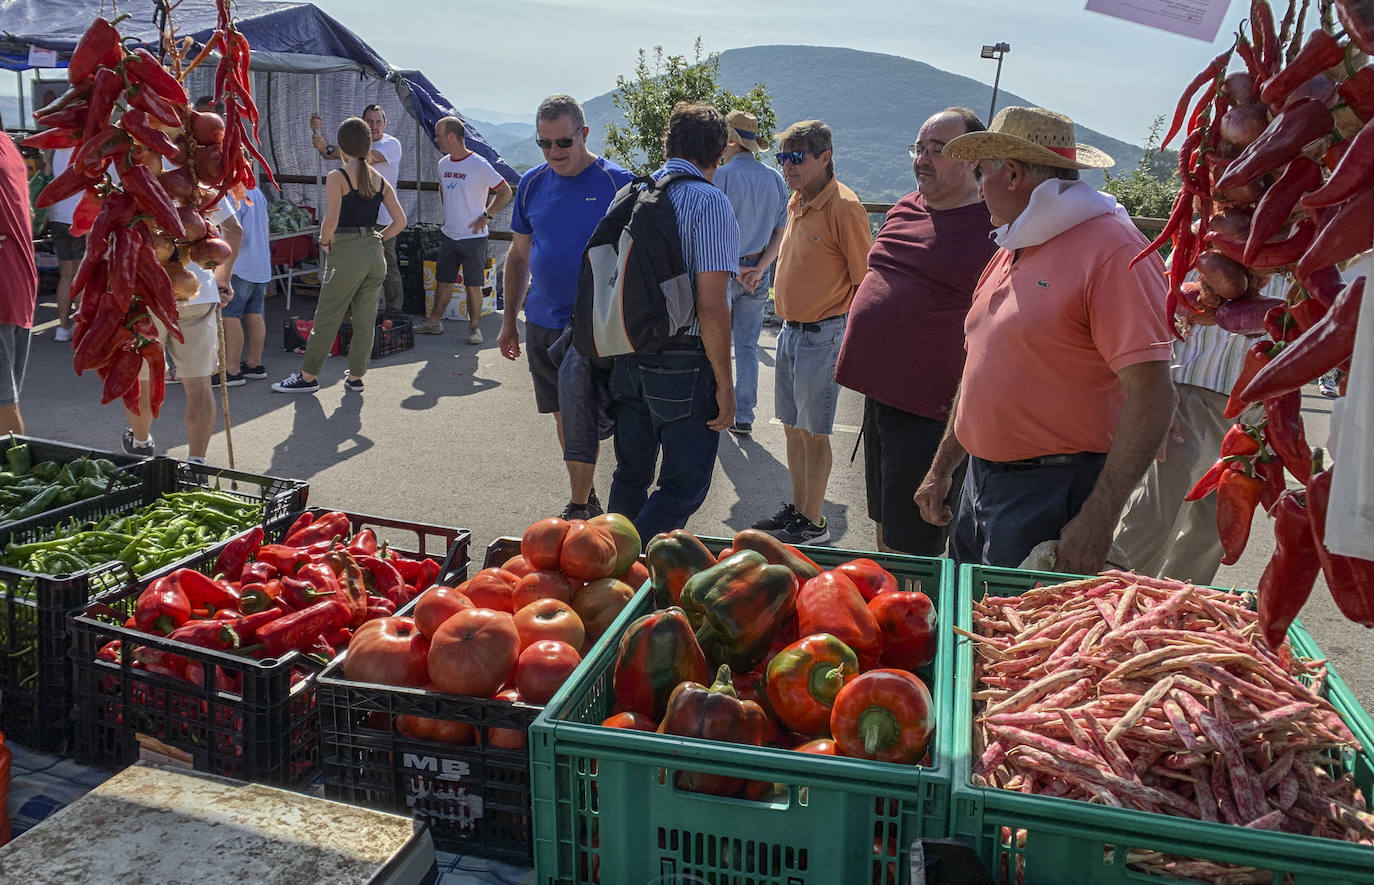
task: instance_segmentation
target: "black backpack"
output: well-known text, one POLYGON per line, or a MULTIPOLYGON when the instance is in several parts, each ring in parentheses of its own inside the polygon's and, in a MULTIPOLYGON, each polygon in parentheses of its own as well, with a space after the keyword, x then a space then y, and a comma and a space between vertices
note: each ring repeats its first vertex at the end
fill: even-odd
POLYGON ((574 346, 587 357, 599 358, 660 351, 668 340, 688 326, 696 313, 692 280, 684 262, 675 211, 668 197, 668 189, 678 181, 704 178, 688 173, 674 172, 656 180, 642 175, 622 188, 589 239, 580 268, 572 325, 574 346))

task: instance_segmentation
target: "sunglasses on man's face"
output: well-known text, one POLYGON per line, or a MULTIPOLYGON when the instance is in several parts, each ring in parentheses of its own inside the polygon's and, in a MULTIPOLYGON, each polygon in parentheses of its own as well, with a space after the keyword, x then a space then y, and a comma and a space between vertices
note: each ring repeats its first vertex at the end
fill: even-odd
POLYGON ((778 165, 783 166, 789 163, 796 165, 801 165, 805 160, 808 155, 818 157, 825 151, 821 150, 794 150, 782 152, 775 154, 776 161, 778 165))
POLYGON ((569 148, 576 142, 577 134, 571 136, 553 139, 548 139, 537 137, 534 139, 538 147, 544 150, 549 150, 555 145, 560 148, 565 149, 569 148))

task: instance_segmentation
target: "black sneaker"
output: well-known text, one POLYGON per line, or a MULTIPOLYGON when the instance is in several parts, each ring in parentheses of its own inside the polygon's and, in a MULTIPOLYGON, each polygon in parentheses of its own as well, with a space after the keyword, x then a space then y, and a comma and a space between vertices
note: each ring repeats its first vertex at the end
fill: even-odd
POLYGON ((132 429, 126 429, 122 437, 122 447, 125 452, 131 455, 150 457, 155 454, 155 445, 153 439, 150 435, 147 441, 142 443, 135 442, 132 429))
POLYGON ((752 422, 745 422, 735 421, 728 429, 730 433, 740 436, 750 436, 752 433, 752 422))
POLYGON ((344 383, 347 390, 354 392, 362 392, 365 388, 363 378, 354 378, 346 375, 344 383))
POLYGON ((596 516, 601 515, 605 512, 602 505, 597 496, 594 488, 589 492, 587 507, 591 516, 596 516))
POLYGON ((560 518, 566 520, 586 520, 597 514, 592 512, 589 504, 576 504, 570 501, 560 514, 560 518))
POLYGON ((272 383, 272 389, 277 392, 288 393, 316 393, 319 389, 318 380, 306 380, 300 372, 295 372, 282 381, 272 383))
POLYGON ((241 376, 248 379, 262 380, 267 378, 267 371, 264 365, 260 365, 253 367, 248 366, 245 362, 241 362, 240 371, 241 376))
MULTIPOLYGON (((227 373, 227 380, 225 384, 226 387, 238 387, 246 384, 243 374, 227 373)), ((211 377, 212 388, 220 386, 220 373, 214 373, 211 377)))
POLYGON ((772 533, 774 537, 785 543, 795 545, 819 545, 829 543, 831 535, 828 529, 828 520, 824 517, 819 525, 813 523, 806 517, 798 512, 793 522, 782 530, 772 533))
POLYGON ((786 503, 774 516, 757 521, 751 527, 771 534, 787 529, 796 519, 800 514, 792 503, 786 503))

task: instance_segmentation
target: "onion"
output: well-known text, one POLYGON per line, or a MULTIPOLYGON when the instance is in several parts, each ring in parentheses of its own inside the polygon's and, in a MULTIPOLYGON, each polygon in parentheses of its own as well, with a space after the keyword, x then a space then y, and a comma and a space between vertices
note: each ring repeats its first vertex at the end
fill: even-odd
POLYGON ((1285 300, 1274 298, 1249 297, 1227 302, 1216 310, 1217 324, 1227 331, 1240 334, 1255 335, 1263 332, 1263 317, 1272 307, 1285 304, 1285 300))
POLYGON ((1331 104, 1336 95, 1336 83, 1324 73, 1312 78, 1294 89, 1284 100, 1284 107, 1288 107, 1301 100, 1308 97, 1315 98, 1325 104, 1331 104))
POLYGON ((1230 75, 1226 78, 1222 86, 1222 90, 1230 99, 1233 106, 1241 106, 1251 103, 1255 97, 1255 86, 1253 78, 1247 72, 1238 72, 1230 75))
POLYGON ((1261 178, 1227 190, 1213 190, 1213 198, 1215 202, 1229 206, 1240 207, 1253 207, 1263 194, 1267 186, 1261 178))
POLYGON ((1265 130, 1270 122, 1267 106, 1252 103, 1235 106, 1223 115, 1220 122, 1221 135, 1225 140, 1242 149, 1254 142, 1265 130))
POLYGON ((1195 266, 1199 280, 1208 289, 1221 299, 1236 299, 1244 295, 1247 290, 1249 281, 1246 267, 1217 251, 1206 250, 1199 255, 1195 266))
POLYGON ((174 242, 171 238, 159 234, 155 234, 152 241, 153 249, 158 261, 162 263, 170 262, 176 250, 176 246, 174 242))
POLYGON ((1201 293, 1201 284, 1193 279, 1181 284, 1179 294, 1179 303, 1193 314, 1203 311, 1202 305, 1198 303, 1198 298, 1201 293))
POLYGON ((157 178, 172 199, 182 206, 190 205, 193 200, 195 184, 191 171, 183 166, 175 169, 164 172, 157 178))
POLYGON ((222 151, 219 145, 211 145, 197 150, 194 156, 194 163, 197 179, 202 183, 210 183, 218 181, 222 176, 224 167, 222 151))
POLYGON ((1251 218, 1251 211, 1232 206, 1212 216, 1209 222, 1209 230, 1214 231, 1228 239, 1237 240, 1245 240, 1249 233, 1251 218))
POLYGON ((211 269, 229 260, 232 252, 230 245, 223 239, 208 237, 190 245, 188 249, 190 260, 204 268, 211 269))
POLYGON ((197 145, 206 146, 220 144, 224 138, 225 128, 224 120, 218 115, 210 112, 201 112, 191 111, 190 116, 190 131, 197 145))
POLYGON ((184 267, 176 263, 162 265, 167 272, 173 288, 174 295, 178 300, 185 301, 194 297, 200 292, 200 282, 197 277, 184 267))
POLYGON ((196 208, 189 206, 180 206, 177 211, 185 229, 185 236, 178 240, 184 243, 191 243, 205 238, 207 234, 207 226, 204 218, 196 208))

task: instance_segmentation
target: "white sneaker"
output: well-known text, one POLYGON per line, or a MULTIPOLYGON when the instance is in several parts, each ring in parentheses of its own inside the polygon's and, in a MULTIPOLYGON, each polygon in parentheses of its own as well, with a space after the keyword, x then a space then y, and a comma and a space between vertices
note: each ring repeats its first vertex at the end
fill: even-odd
POLYGON ((467 343, 471 345, 482 345, 484 340, 482 331, 478 328, 471 328, 467 337, 467 343))
POLYGON ((67 342, 71 340, 73 336, 73 332, 71 326, 63 326, 59 325, 54 331, 54 340, 58 342, 67 342))

